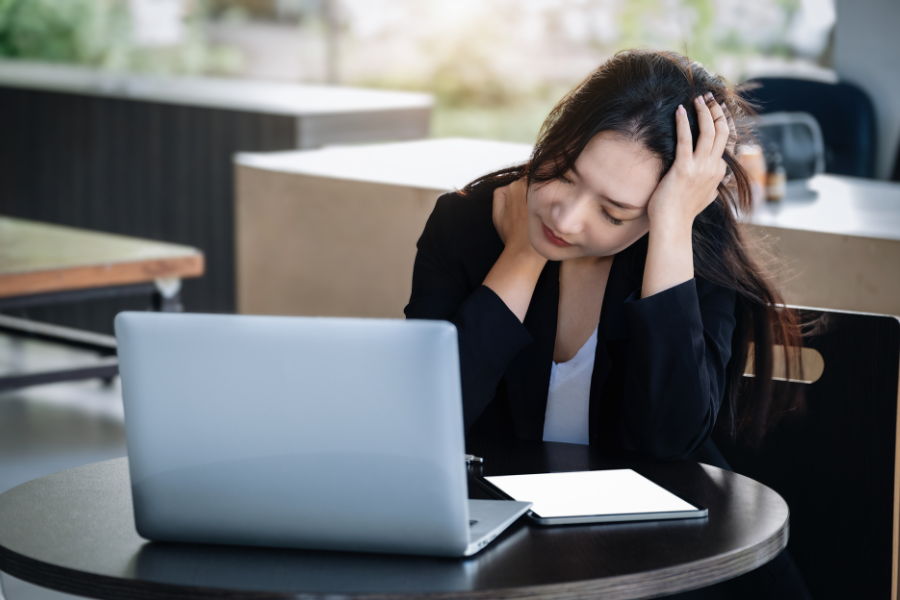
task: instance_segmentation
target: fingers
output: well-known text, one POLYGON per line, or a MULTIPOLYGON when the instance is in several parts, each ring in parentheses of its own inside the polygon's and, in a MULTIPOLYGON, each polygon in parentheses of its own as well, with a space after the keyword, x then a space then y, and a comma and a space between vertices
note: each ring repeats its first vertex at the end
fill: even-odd
POLYGON ((525 200, 526 190, 526 178, 523 177, 510 184, 509 189, 509 196, 511 196, 511 201, 517 202, 525 200))
POLYGON ((492 213, 492 217, 495 227, 503 240, 503 229, 502 225, 503 221, 503 215, 509 186, 501 186, 503 187, 496 188, 493 193, 492 213))
POLYGON ((676 134, 677 138, 676 151, 676 161, 690 161, 693 155, 692 140, 692 136, 686 110, 681 104, 676 111, 676 134))
POLYGON ((714 119, 704 97, 699 96, 694 99, 695 108, 697 112, 699 129, 699 133, 695 150, 694 155, 699 158, 704 158, 710 155, 716 136, 716 128, 714 123, 714 119))
POLYGON ((713 103, 709 109, 715 125, 715 136, 711 151, 711 157, 721 157, 725 151, 731 132, 723 109, 724 105, 713 103))
POLYGON ((726 145, 726 150, 734 156, 737 139, 737 131, 730 109, 723 103, 723 110, 726 117, 726 121, 729 129, 729 134, 728 141, 726 145))

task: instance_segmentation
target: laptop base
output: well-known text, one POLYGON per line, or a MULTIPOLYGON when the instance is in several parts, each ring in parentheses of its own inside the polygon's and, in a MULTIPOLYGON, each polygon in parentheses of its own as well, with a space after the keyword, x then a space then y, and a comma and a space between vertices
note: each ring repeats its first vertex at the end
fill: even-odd
POLYGON ((531 507, 531 503, 527 502, 488 500, 468 500, 470 522, 474 522, 470 528, 470 542, 465 552, 465 556, 470 556, 476 553, 486 546, 531 507))

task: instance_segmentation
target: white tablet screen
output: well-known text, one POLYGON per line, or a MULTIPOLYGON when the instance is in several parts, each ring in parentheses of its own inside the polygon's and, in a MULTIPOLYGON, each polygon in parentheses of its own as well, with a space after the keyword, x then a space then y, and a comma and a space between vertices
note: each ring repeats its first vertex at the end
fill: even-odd
POLYGON ((486 477, 484 478, 515 500, 533 502, 532 512, 543 518, 597 515, 611 515, 698 510, 694 506, 630 469, 486 477))

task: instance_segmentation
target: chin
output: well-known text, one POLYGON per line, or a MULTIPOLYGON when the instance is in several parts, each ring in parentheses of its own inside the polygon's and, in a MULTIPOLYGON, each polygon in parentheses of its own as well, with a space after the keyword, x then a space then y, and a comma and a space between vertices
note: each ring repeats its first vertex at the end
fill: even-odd
POLYGON ((531 238, 533 247, 538 254, 550 261, 560 261, 584 256, 582 249, 578 246, 572 246, 564 248, 555 246, 543 239, 543 234, 540 239, 536 244, 533 237, 531 238))

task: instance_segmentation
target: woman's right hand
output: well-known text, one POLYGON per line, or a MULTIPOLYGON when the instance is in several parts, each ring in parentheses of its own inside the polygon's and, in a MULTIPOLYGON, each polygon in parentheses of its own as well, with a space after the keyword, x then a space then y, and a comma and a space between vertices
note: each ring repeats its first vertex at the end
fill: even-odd
POLYGON ((494 191, 492 216, 494 225, 505 247, 485 279, 484 285, 494 291, 521 322, 525 317, 535 286, 547 259, 538 254, 531 242, 529 231, 529 221, 526 196, 527 185, 524 177, 508 185, 494 191))
POLYGON ((515 252, 535 252, 530 239, 527 203, 527 180, 523 177, 509 185, 498 188, 494 191, 492 216, 494 225, 501 239, 508 250, 515 252))

